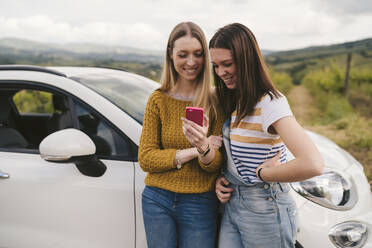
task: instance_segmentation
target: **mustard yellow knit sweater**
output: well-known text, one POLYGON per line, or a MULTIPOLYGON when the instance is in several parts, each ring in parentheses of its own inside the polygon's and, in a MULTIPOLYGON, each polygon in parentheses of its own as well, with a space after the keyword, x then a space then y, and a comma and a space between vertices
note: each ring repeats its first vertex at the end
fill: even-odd
MULTIPOLYGON (((210 164, 205 165, 197 158, 183 164, 181 169, 176 169, 174 162, 176 151, 192 147, 182 132, 182 124, 181 117, 185 117, 185 110, 186 106, 191 106, 191 101, 184 101, 175 99, 158 90, 153 92, 148 101, 144 118, 143 127, 140 141, 138 158, 141 167, 147 174, 145 181, 145 185, 157 187, 174 192, 181 193, 201 193, 214 190, 215 185, 215 181, 219 173, 222 162, 222 154, 217 150, 214 160, 210 164)), ((220 135, 224 119, 220 110, 218 110, 216 123, 210 123, 208 135, 220 135)))

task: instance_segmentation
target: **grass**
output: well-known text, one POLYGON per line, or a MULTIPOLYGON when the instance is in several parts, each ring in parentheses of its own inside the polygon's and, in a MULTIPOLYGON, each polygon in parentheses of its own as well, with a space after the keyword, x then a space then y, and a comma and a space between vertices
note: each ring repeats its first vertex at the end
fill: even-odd
MULTIPOLYGON (((366 110, 362 110, 357 106, 345 115, 340 114, 343 110, 344 107, 338 103, 345 101, 337 98, 335 100, 330 96, 324 95, 321 99, 328 99, 331 104, 326 104, 324 108, 319 108, 318 104, 315 104, 319 96, 315 96, 308 89, 303 86, 295 86, 288 96, 294 114, 301 125, 310 130, 325 136, 333 141, 351 154, 364 166, 365 173, 371 185, 372 183, 372 117, 365 114, 366 110), (325 113, 328 111, 336 111, 341 111, 340 113, 330 117, 325 113)), ((348 98, 353 99, 352 93, 348 98)), ((368 102, 372 102, 370 98, 368 102)), ((367 110, 372 111, 372 109, 367 110)))

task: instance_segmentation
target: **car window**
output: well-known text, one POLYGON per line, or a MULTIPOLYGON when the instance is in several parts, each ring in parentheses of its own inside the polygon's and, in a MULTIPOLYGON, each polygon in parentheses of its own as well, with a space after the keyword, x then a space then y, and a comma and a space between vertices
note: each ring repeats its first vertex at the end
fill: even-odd
POLYGON ((96 155, 105 156, 120 156, 129 157, 131 153, 130 148, 131 147, 129 139, 126 136, 125 138, 118 134, 104 119, 99 117, 96 113, 78 102, 75 102, 75 109, 79 125, 80 130, 87 134, 92 140, 96 146, 96 155))
POLYGON ((21 151, 36 153, 38 152, 39 145, 46 136, 54 132, 64 129, 73 127, 72 118, 68 96, 58 93, 54 93, 39 87, 30 88, 19 85, 8 88, 0 88, 0 148, 15 150, 23 149, 21 151))
POLYGON ((53 114, 53 109, 52 94, 48 92, 37 90, 28 90, 24 89, 17 92, 13 97, 13 101, 17 109, 20 114, 53 114))
POLYGON ((119 72, 109 72, 102 74, 93 74, 81 75, 78 77, 73 77, 73 79, 92 89, 112 102, 140 123, 142 124, 145 109, 149 95, 160 85, 146 78, 136 75, 119 72))

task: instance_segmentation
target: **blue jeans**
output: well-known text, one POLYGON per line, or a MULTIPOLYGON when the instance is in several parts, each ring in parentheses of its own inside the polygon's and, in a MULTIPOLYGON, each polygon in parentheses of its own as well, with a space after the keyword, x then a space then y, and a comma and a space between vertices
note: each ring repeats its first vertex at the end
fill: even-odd
POLYGON ((289 194, 289 185, 285 183, 275 183, 271 184, 265 183, 259 183, 254 186, 231 185, 235 189, 228 203, 225 204, 221 225, 219 240, 219 248, 225 248, 229 247, 234 248, 291 248, 295 247, 296 235, 296 206, 289 194))
POLYGON ((191 194, 186 194, 176 193, 158 188, 154 187, 146 186, 142 194, 142 206, 143 216, 147 240, 148 248, 213 248, 215 244, 217 224, 218 199, 216 197, 215 192, 211 192, 191 194))

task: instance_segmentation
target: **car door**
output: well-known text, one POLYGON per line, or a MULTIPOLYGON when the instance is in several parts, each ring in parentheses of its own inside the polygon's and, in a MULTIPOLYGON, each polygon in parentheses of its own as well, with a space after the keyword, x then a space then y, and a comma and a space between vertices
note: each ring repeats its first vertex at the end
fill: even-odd
MULTIPOLYGON (((65 92, 38 84, 22 82, 14 82, 10 83, 0 81, 0 91, 9 93, 0 95, 6 97, 9 105, 12 109, 9 114, 7 129, 18 133, 27 143, 27 147, 0 147, 0 247, 110 247, 135 247, 134 167, 133 161, 135 156, 132 142, 112 124, 92 108, 65 92), (41 158, 33 143, 44 137, 31 138, 30 134, 41 133, 27 129, 36 126, 38 121, 48 129, 55 131, 68 127, 66 123, 66 117, 70 118, 72 127, 80 129, 90 137, 96 145, 98 158, 106 165, 107 169, 104 175, 100 177, 91 177, 81 174, 74 163, 61 163, 47 162, 41 158), (45 107, 56 94, 66 102, 69 108, 67 114, 59 111, 46 112, 42 112, 45 107), (23 98, 15 94, 10 97, 9 92, 20 92, 26 89, 50 94, 49 101, 39 101, 28 94, 23 98), (26 106, 36 106, 37 112, 25 112, 20 109, 20 102, 28 100, 26 106)), ((0 139, 11 139, 14 137, 4 134, 0 139)))

